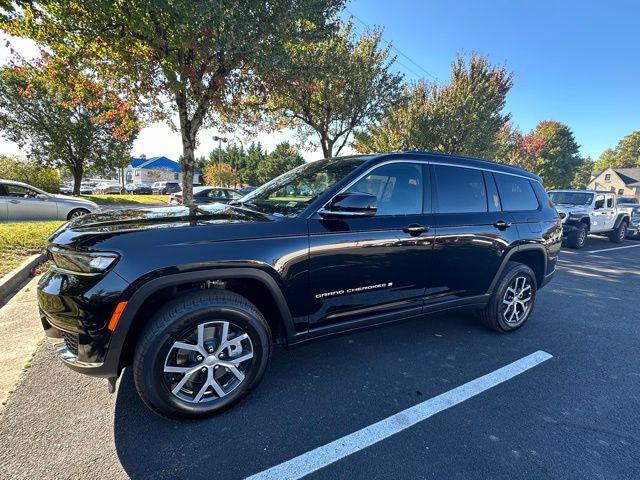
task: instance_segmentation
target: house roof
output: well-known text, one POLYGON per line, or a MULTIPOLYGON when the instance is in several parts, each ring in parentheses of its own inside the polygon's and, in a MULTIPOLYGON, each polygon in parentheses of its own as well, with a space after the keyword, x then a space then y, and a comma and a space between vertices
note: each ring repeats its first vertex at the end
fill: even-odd
POLYGON ((167 169, 171 170, 175 172, 181 172, 181 167, 179 163, 168 158, 169 157, 159 156, 158 157, 144 158, 132 158, 130 165, 133 168, 156 169, 167 169))
POLYGON ((640 168, 614 168, 613 170, 617 173, 624 183, 628 186, 640 186, 640 168))

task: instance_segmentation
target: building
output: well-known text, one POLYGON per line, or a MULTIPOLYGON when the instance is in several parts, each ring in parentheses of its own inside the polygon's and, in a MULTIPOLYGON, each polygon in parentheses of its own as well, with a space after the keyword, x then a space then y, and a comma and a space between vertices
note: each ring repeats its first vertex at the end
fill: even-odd
POLYGON ((591 179, 588 185, 588 189, 611 191, 623 196, 629 196, 640 197, 640 168, 614 168, 610 167, 605 170, 591 179))
MULTIPOLYGON (((182 172, 181 165, 177 162, 163 156, 147 158, 143 157, 136 158, 132 158, 131 163, 123 169, 125 183, 131 183, 138 184, 142 183, 149 184, 159 181, 171 181, 182 182, 182 172)), ((194 176, 194 184, 199 184, 199 175, 197 172, 194 176)))

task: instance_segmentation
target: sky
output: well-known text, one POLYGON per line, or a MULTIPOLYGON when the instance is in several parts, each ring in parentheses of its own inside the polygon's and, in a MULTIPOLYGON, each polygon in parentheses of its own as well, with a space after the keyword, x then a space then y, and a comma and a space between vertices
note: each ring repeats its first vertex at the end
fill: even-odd
MULTIPOLYGON (((425 78, 432 81, 447 82, 451 63, 457 52, 475 52, 487 55, 492 62, 507 67, 514 75, 514 85, 507 98, 506 111, 511 112, 513 123, 527 133, 541 120, 555 120, 565 123, 572 129, 584 155, 595 159, 607 148, 614 147, 621 138, 640 127, 640 1, 482 0, 435 1, 431 0, 350 0, 344 15, 354 15, 354 25, 359 32, 367 26, 382 26, 384 39, 391 42, 398 60, 396 66, 409 81, 425 78)), ((132 155, 164 155, 177 160, 181 152, 180 136, 163 124, 154 124, 143 129, 134 145, 132 155)), ((293 140, 291 132, 283 131, 251 138, 234 138, 247 145, 251 140, 259 140, 269 151, 282 140, 293 140)), ((202 130, 196 155, 207 155, 215 146, 213 140, 214 130, 202 130)), ((0 154, 23 154, 16 145, 0 139, 0 154)), ((307 160, 321 158, 318 148, 302 151, 307 160)), ((1 41, 0 59, 6 58, 8 52, 1 41)))

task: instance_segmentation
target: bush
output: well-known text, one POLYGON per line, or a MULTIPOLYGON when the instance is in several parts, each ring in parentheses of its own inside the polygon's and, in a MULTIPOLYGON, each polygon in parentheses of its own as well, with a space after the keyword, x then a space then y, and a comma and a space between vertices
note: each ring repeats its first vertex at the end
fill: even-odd
POLYGON ((23 182, 51 193, 59 193, 60 179, 58 172, 52 168, 42 166, 34 162, 22 160, 0 155, 0 179, 11 180, 23 182))

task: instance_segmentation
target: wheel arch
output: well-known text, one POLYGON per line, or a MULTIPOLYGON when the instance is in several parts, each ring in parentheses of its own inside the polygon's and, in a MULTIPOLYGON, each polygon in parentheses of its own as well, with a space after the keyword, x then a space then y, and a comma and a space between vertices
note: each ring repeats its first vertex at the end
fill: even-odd
POLYGON ((280 340, 285 342, 295 334, 295 330, 292 317, 281 289, 275 279, 268 273, 259 269, 247 267, 225 268, 165 275, 146 282, 136 289, 130 297, 114 332, 109 348, 110 362, 117 363, 118 372, 127 364, 132 357, 140 333, 148 318, 156 307, 172 298, 171 293, 175 294, 177 288, 204 284, 209 281, 213 282, 220 281, 229 282, 230 288, 224 288, 242 294, 258 307, 268 320, 276 341, 280 340), (252 293, 248 295, 240 288, 244 284, 252 293), (159 302, 153 301, 161 297, 159 302))
POLYGON ((507 265, 511 261, 515 261, 529 266, 534 272, 538 288, 542 285, 547 272, 547 254, 546 249, 541 245, 535 243, 530 245, 521 245, 514 248, 505 255, 500 266, 493 280, 487 293, 492 294, 507 265))
POLYGON ((619 213, 617 217, 616 218, 614 229, 617 229, 623 221, 626 221, 628 225, 630 222, 630 218, 628 214, 626 213, 619 213))

